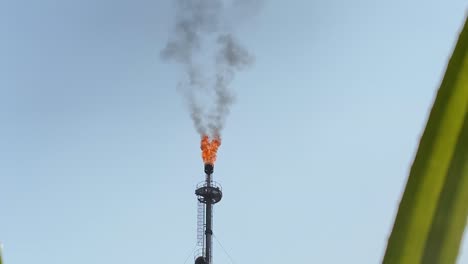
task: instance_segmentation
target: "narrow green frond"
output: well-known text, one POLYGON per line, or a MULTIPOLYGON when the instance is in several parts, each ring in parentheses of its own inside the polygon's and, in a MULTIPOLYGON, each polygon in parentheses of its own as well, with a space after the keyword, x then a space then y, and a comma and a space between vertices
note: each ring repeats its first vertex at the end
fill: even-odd
POLYGON ((468 193, 467 172, 468 131, 467 124, 468 92, 468 19, 467 19, 447 68, 445 75, 438 92, 416 155, 400 205, 384 258, 383 263, 388 264, 442 263, 446 264, 455 263, 468 212, 467 191, 468 193))

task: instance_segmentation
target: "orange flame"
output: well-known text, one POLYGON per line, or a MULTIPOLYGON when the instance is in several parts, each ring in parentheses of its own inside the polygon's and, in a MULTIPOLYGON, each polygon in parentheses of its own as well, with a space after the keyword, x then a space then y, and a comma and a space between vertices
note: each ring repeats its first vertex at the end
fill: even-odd
POLYGON ((206 135, 204 135, 201 140, 201 143, 202 157, 205 164, 210 164, 214 165, 215 162, 218 149, 221 144, 221 140, 218 136, 210 141, 209 137, 206 135))

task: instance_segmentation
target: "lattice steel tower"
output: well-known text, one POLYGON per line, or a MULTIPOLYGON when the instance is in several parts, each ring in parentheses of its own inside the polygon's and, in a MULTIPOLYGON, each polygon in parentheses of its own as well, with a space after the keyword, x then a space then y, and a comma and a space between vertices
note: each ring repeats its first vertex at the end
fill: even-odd
POLYGON ((219 202, 222 197, 222 190, 220 185, 212 180, 212 176, 214 168, 213 164, 205 164, 204 170, 206 175, 205 181, 198 184, 195 193, 199 202, 198 205, 197 228, 197 244, 199 248, 196 253, 195 258, 195 264, 212 264, 212 240, 213 230, 212 232, 213 224, 213 205, 219 202))

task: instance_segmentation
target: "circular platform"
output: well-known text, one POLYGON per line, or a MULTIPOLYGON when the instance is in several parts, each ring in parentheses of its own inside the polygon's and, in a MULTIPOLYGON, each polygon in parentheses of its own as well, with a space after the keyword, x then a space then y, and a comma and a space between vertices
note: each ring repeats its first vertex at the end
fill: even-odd
POLYGON ((202 203, 209 203, 214 204, 219 202, 222 198, 222 192, 221 188, 218 184, 213 182, 209 186, 205 183, 202 184, 198 186, 195 192, 199 201, 202 203))

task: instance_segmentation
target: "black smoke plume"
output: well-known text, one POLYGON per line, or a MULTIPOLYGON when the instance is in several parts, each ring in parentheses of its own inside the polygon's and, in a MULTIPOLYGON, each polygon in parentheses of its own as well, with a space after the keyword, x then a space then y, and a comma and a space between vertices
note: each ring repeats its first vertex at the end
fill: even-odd
POLYGON ((230 7, 238 11, 240 5, 244 7, 250 4, 258 6, 259 0, 240 0, 232 1, 227 6, 227 1, 219 0, 176 0, 176 20, 168 42, 161 52, 161 57, 166 60, 174 61, 184 67, 186 78, 177 85, 184 94, 195 128, 201 136, 206 135, 214 137, 220 137, 227 116, 234 101, 234 96, 230 86, 237 72, 252 64, 254 60, 252 55, 239 43, 232 32, 225 28, 233 28, 225 18, 229 12, 230 7), (210 66, 214 69, 208 70, 204 69, 206 65, 210 66), (199 98, 204 99, 200 102, 199 98))

